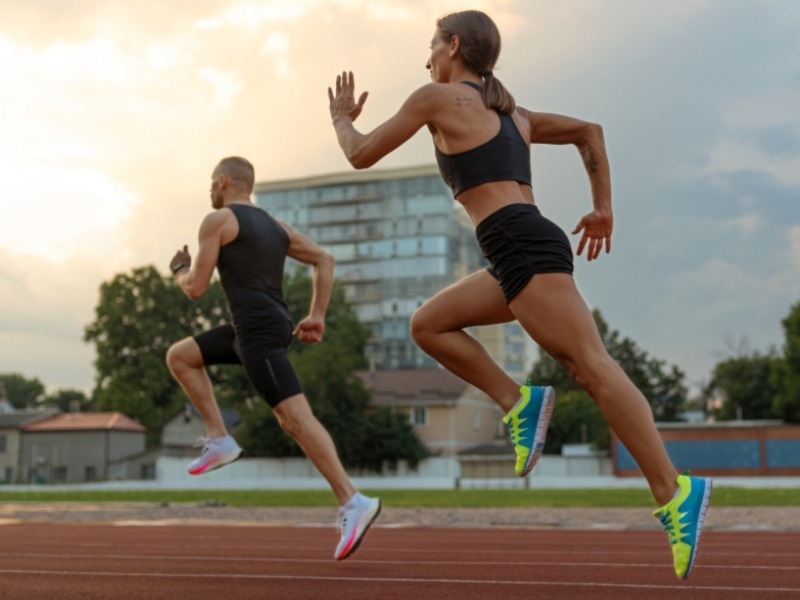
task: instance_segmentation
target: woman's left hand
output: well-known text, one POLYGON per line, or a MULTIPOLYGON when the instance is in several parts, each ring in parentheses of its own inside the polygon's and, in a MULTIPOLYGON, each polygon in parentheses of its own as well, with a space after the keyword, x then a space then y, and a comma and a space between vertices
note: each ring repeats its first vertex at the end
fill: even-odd
POLYGON ((586 258, 590 261, 598 258, 604 246, 607 254, 611 249, 611 236, 613 228, 613 215, 610 211, 606 212, 602 212, 594 210, 583 217, 575 228, 572 233, 575 234, 582 232, 582 236, 579 242, 577 250, 577 255, 581 255, 584 249, 587 249, 586 258))
POLYGON ((354 77, 352 72, 344 72, 337 77, 335 95, 331 87, 327 88, 330 102, 330 113, 333 120, 343 117, 348 117, 351 121, 355 121, 360 114, 367 98, 369 92, 363 92, 359 98, 358 102, 355 101, 354 82, 354 77))

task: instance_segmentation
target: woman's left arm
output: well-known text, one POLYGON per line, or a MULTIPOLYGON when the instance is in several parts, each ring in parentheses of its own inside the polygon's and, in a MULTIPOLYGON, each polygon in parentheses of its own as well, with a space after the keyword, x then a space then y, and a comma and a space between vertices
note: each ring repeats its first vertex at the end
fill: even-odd
POLYGON ((430 121, 434 109, 431 102, 435 93, 434 84, 429 84, 412 93, 395 115, 369 133, 361 133, 355 129, 354 122, 360 114, 369 93, 363 92, 356 103, 355 97, 353 73, 345 72, 337 77, 335 94, 329 87, 330 112, 339 144, 351 165, 357 169, 370 167, 411 138, 416 132, 430 121))
POLYGON ((597 124, 557 114, 527 112, 531 130, 531 143, 554 144, 574 144, 579 151, 589 178, 594 210, 581 218, 572 234, 583 233, 576 252, 579 256, 586 247, 588 260, 596 259, 604 246, 607 254, 611 248, 611 236, 613 228, 613 214, 611 200, 611 184, 610 169, 604 139, 602 127, 597 124))

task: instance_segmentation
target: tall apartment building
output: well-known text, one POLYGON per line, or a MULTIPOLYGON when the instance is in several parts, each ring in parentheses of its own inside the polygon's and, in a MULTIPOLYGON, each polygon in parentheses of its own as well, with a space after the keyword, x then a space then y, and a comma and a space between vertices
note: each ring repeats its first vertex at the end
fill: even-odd
MULTIPOLYGON (((486 265, 475 239, 471 222, 440 177, 436 165, 386 170, 354 171, 256 184, 254 192, 257 204, 278 218, 310 236, 336 258, 336 278, 344 287, 347 298, 353 303, 359 318, 371 331, 366 354, 376 370, 394 369, 435 368, 438 363, 416 346, 409 333, 409 320, 414 310, 435 293, 464 276, 486 265)), ((479 328, 472 332, 481 339, 491 354, 513 378, 522 380, 525 375, 525 337, 520 325, 513 323, 479 328)))

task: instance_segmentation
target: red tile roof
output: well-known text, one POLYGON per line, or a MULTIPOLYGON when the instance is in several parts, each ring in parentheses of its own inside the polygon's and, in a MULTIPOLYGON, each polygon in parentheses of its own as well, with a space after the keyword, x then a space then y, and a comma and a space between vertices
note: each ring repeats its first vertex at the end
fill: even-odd
POLYGON ((110 430, 143 432, 147 430, 144 426, 127 416, 119 412, 100 412, 96 413, 64 413, 55 415, 49 418, 21 427, 22 431, 54 431, 77 430, 110 430))

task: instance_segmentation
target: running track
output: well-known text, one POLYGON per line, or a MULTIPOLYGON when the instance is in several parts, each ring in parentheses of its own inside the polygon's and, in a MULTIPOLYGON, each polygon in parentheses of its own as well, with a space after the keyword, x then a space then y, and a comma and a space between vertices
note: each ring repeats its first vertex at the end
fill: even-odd
POLYGON ((689 580, 680 582, 671 571, 671 559, 664 532, 531 529, 373 527, 355 556, 339 563, 331 559, 337 533, 329 527, 137 526, 25 523, 0 526, 0 596, 3 600, 74 599, 130 600, 277 599, 402 599, 406 600, 537 599, 571 600, 684 599, 711 600, 800 599, 800 535, 796 532, 750 532, 708 531, 703 536, 700 557, 689 580))

